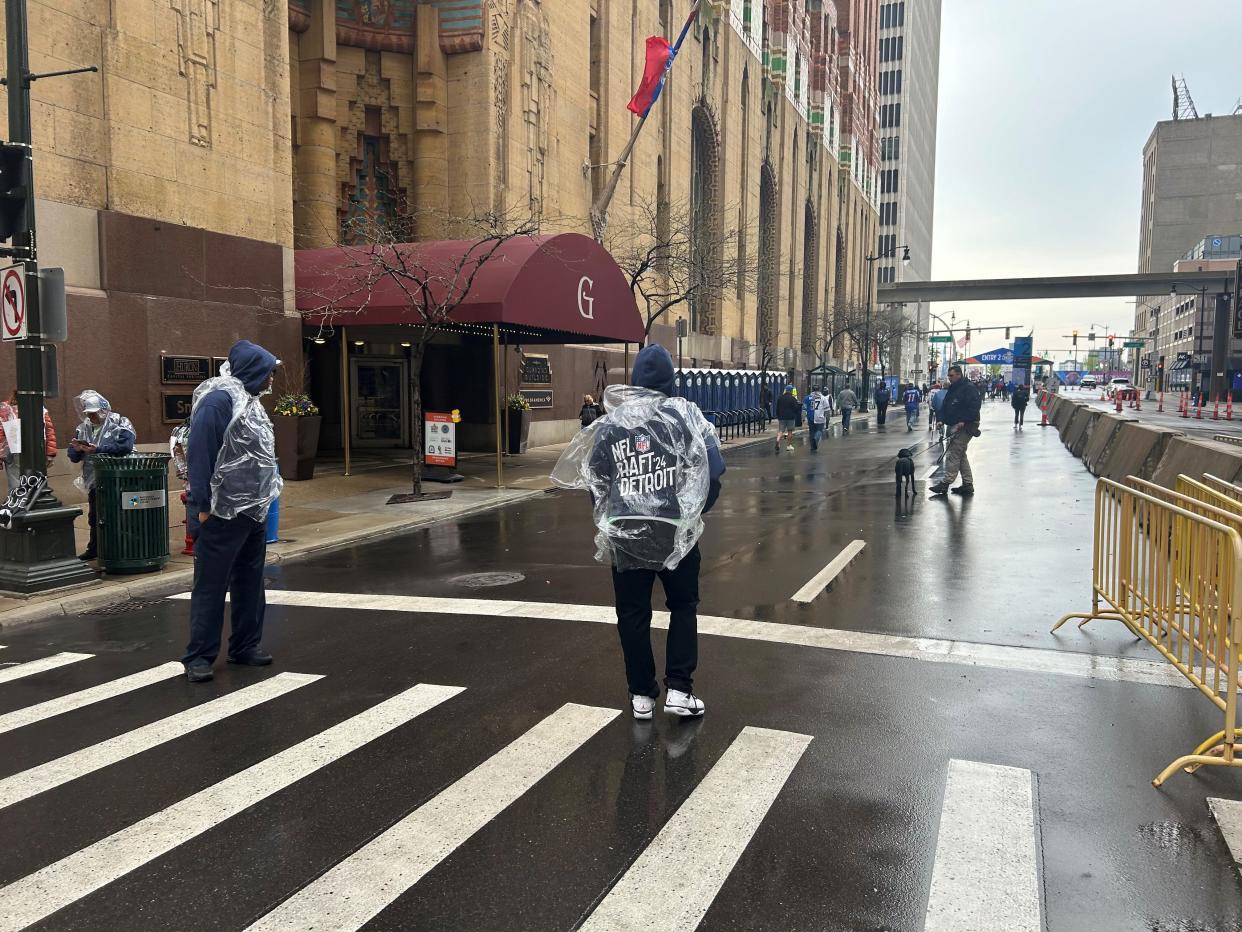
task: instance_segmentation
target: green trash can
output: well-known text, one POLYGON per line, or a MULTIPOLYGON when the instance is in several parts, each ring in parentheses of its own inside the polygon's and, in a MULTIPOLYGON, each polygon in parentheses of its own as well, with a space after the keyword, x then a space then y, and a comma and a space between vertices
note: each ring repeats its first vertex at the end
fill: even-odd
POLYGON ((107 574, 124 574, 159 571, 168 563, 169 555, 168 467, 170 455, 166 453, 135 453, 122 457, 97 455, 91 457, 96 477, 97 543, 100 568, 107 574))

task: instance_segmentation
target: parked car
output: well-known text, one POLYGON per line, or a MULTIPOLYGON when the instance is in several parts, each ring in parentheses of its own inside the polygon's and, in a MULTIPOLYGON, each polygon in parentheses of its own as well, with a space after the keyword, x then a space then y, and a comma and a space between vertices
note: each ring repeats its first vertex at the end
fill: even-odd
POLYGON ((1096 377, 1089 375, 1081 377, 1079 384, 1082 389, 1094 389, 1099 385, 1096 377))

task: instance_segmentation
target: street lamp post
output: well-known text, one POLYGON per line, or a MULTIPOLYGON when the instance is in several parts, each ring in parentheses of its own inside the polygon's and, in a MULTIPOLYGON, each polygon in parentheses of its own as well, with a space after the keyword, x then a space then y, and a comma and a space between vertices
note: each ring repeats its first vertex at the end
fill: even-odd
POLYGON ((880 251, 877 255, 864 257, 868 267, 868 285, 863 352, 863 370, 862 397, 860 401, 860 410, 867 411, 867 400, 869 396, 869 364, 870 356, 872 297, 876 287, 874 263, 882 259, 895 257, 898 250, 903 250, 902 261, 905 266, 910 263, 910 246, 902 244, 880 251))

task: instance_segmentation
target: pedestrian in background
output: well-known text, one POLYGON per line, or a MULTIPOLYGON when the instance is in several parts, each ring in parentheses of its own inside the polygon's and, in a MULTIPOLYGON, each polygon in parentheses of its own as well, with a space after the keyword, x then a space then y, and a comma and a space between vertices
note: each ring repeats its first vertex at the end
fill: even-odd
POLYGON ((929 490, 933 495, 940 496, 946 494, 960 473, 962 481, 961 485, 951 490, 956 494, 971 497, 974 493, 973 475, 967 455, 967 448, 971 440, 979 434, 981 396, 970 381, 964 378, 960 367, 955 365, 949 368, 950 385, 942 402, 939 415, 948 430, 949 442, 945 457, 944 474, 940 481, 929 490))
POLYGON ((594 401, 593 396, 586 393, 583 397, 583 404, 580 410, 580 425, 584 428, 590 425, 594 420, 603 415, 603 410, 602 406, 594 401))
POLYGON ((97 558, 97 519, 95 467, 88 458, 92 455, 125 456, 133 451, 136 435, 132 424, 128 419, 112 410, 107 399, 95 390, 85 390, 75 398, 75 409, 81 420, 69 444, 67 454, 70 462, 82 464, 82 475, 74 484, 88 496, 88 519, 89 535, 87 549, 78 557, 86 562, 97 558))
POLYGON ((929 430, 936 429, 940 443, 944 443, 944 426, 940 419, 939 412, 945 396, 947 392, 944 386, 938 382, 933 385, 929 400, 929 430))
POLYGON ((913 431, 914 425, 917 421, 919 409, 922 399, 922 395, 913 383, 908 383, 903 394, 903 400, 906 416, 906 420, 908 432, 913 431))
POLYGON ((857 407, 858 403, 857 397, 853 391, 847 386, 838 393, 836 402, 837 406, 841 412, 842 420, 842 430, 843 434, 848 434, 850 429, 850 423, 853 410, 857 407))
POLYGON ((697 614, 700 562, 698 543, 704 529, 703 515, 716 503, 725 466, 714 429, 692 402, 674 395, 674 371, 671 357, 661 345, 652 344, 638 352, 630 386, 610 386, 606 393, 608 413, 578 435, 562 455, 551 477, 561 487, 589 489, 592 497, 598 560, 611 564, 618 628, 633 716, 641 721, 650 719, 660 693, 651 645, 652 591, 657 576, 663 585, 669 616, 665 664, 665 713, 681 717, 699 717, 706 711, 703 701, 693 694, 693 675, 697 667, 697 614))
POLYGON ((272 423, 258 399, 269 392, 279 359, 262 347, 242 339, 232 347, 220 376, 205 381, 194 390, 188 453, 190 505, 197 510, 201 524, 195 544, 195 568, 190 610, 190 640, 182 660, 189 682, 203 682, 213 679, 213 664, 220 650, 225 596, 231 595, 231 629, 227 660, 231 663, 252 666, 269 666, 274 658, 260 647, 265 613, 263 574, 266 552, 266 517, 271 504, 279 495, 283 485, 277 464, 272 423))
POLYGON ((873 397, 877 413, 876 425, 884 425, 886 422, 886 416, 887 408, 891 401, 891 395, 886 383, 882 381, 876 387, 873 397))
POLYGON ((779 455, 782 437, 784 435, 789 452, 794 449, 792 442, 794 432, 801 413, 801 406, 796 396, 794 386, 791 384, 786 386, 784 391, 778 399, 776 405, 776 415, 778 422, 778 432, 776 440, 776 451, 779 455))
POLYGON ((808 395, 805 403, 811 450, 817 452, 819 443, 824 434, 827 422, 828 410, 828 400, 817 388, 808 395))
POLYGON ((771 390, 769 385, 766 381, 760 386, 759 399, 760 407, 769 418, 773 413, 771 408, 772 396, 771 390))
MULTIPOLYGON (((8 492, 12 492, 19 484, 21 477, 18 455, 11 451, 7 435, 0 427, 0 459, 3 463, 8 492)), ((45 451, 45 474, 50 471, 58 451, 57 438, 52 420, 45 406, 43 412, 43 431, 45 451)), ((0 403, 0 423, 20 424, 17 391, 15 387, 10 393, 7 402, 0 403)))
POLYGON ((1016 430, 1023 426, 1025 412, 1030 400, 1030 389, 1025 385, 1019 385, 1014 388, 1011 398, 1011 404, 1014 410, 1014 426, 1016 430))

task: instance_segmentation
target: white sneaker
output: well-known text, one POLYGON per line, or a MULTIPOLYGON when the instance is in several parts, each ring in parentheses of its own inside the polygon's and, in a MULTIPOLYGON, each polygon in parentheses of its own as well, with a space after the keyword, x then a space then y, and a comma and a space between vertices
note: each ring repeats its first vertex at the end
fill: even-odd
POLYGON ((791 443, 786 446, 787 451, 793 451, 795 447, 791 443))
POLYGON ((692 694, 673 689, 669 689, 666 694, 665 707, 664 711, 668 714, 684 717, 698 717, 703 715, 705 711, 705 705, 700 699, 692 694))
POLYGON ((642 720, 651 720, 655 704, 655 700, 650 697, 631 694, 631 702, 634 719, 642 720))

